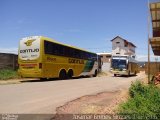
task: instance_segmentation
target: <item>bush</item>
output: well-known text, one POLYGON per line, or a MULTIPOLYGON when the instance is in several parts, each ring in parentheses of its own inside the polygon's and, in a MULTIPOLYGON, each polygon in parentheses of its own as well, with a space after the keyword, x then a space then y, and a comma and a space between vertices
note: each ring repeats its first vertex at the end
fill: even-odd
POLYGON ((148 88, 139 81, 134 82, 136 83, 132 83, 130 88, 129 89, 129 94, 131 98, 133 98, 137 95, 142 95, 142 96, 146 94, 146 91, 148 94, 148 88))
POLYGON ((146 86, 148 85, 143 85, 141 82, 137 81, 134 83, 133 83, 129 89, 129 93, 130 97, 128 101, 126 103, 122 103, 119 108, 119 114, 122 115, 128 115, 128 117, 138 119, 138 118, 143 119, 156 119, 160 118, 160 89, 152 85, 146 86))
POLYGON ((0 70, 0 80, 5 80, 9 79, 18 78, 18 76, 17 71, 15 71, 12 69, 11 69, 7 68, 9 69, 4 69, 0 70))

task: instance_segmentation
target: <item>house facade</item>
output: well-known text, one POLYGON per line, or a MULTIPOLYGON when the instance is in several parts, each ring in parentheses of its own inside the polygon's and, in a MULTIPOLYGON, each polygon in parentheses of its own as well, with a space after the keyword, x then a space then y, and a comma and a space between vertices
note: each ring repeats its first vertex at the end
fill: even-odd
POLYGON ((111 40, 112 44, 112 56, 119 55, 128 55, 135 58, 135 50, 136 46, 132 43, 127 40, 124 39, 118 36, 116 37, 111 40))

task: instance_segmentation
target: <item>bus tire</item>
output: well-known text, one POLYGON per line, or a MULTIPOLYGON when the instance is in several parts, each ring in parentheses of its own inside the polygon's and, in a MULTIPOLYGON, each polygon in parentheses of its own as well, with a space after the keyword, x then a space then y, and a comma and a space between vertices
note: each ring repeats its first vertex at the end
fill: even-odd
POLYGON ((95 72, 93 76, 94 77, 98 76, 97 75, 97 70, 95 70, 95 72))
POLYGON ((70 80, 72 78, 73 74, 73 70, 71 68, 68 72, 67 76, 70 80))
POLYGON ((59 75, 59 79, 62 80, 66 79, 66 71, 64 69, 60 71, 59 75))

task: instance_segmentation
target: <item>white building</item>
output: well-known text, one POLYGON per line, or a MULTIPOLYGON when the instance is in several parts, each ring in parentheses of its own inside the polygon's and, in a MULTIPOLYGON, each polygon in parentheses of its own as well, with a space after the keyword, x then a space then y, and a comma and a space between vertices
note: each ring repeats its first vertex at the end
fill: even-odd
POLYGON ((116 37, 111 40, 112 44, 112 56, 117 55, 128 55, 135 58, 135 50, 136 46, 132 43, 118 36, 116 37))
POLYGON ((101 57, 102 65, 102 71, 104 72, 108 72, 110 70, 111 56, 112 56, 111 53, 107 53, 106 52, 102 53, 96 53, 101 57))

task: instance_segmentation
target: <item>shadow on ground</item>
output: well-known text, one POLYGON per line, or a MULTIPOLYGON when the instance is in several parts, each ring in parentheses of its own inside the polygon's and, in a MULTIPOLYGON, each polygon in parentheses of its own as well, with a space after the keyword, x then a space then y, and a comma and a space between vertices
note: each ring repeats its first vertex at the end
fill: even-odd
POLYGON ((69 79, 62 79, 62 80, 58 78, 42 79, 38 79, 40 78, 34 79, 30 79, 21 81, 21 83, 34 82, 46 82, 53 81, 57 81, 68 80, 66 81, 71 80, 80 79, 85 78, 89 78, 89 76, 84 76, 86 77, 82 76, 84 77, 76 77, 69 79))
POLYGON ((125 75, 118 75, 116 76, 111 76, 114 77, 122 77, 126 78, 138 76, 136 75, 129 75, 131 76, 125 75))

